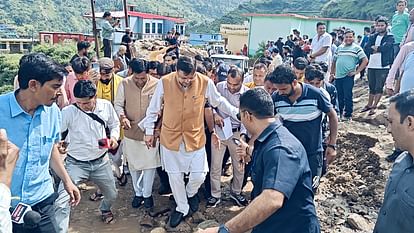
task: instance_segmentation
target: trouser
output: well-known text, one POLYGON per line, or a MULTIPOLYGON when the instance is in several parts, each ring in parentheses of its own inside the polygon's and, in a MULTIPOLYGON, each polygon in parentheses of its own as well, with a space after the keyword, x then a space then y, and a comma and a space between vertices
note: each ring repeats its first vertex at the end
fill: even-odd
POLYGON ((353 94, 354 80, 354 76, 345 76, 347 77, 336 79, 335 82, 335 86, 337 90, 338 96, 338 101, 340 116, 344 115, 346 117, 352 117, 353 109, 353 94))
POLYGON ((395 43, 393 47, 394 49, 394 60, 398 54, 400 50, 400 45, 398 42, 396 45, 395 43))
POLYGON ((382 94, 387 75, 388 75, 389 69, 374 69, 368 68, 368 80, 369 90, 369 94, 373 95, 382 94))
POLYGON ((187 185, 185 185, 184 178, 184 172, 168 172, 169 182, 170 182, 174 199, 177 205, 176 211, 183 213, 185 217, 188 214, 189 210, 188 198, 193 197, 197 194, 199 188, 204 181, 207 172, 190 172, 188 177, 189 179, 187 185))
MULTIPOLYGON (((32 210, 40 214, 41 218, 40 222, 36 226, 30 227, 23 224, 17 224, 13 223, 13 233, 53 233, 57 232, 57 225, 55 215, 54 203, 57 197, 57 193, 53 193, 52 195, 47 198, 43 201, 33 206, 31 206, 32 210)), ((1 230, 0 228, 0 232, 2 232, 1 230)))
MULTIPOLYGON (((92 162, 84 162, 78 161, 68 155, 66 159, 66 169, 74 184, 77 185, 83 180, 89 180, 95 183, 99 188, 104 196, 104 197, 100 204, 100 208, 101 212, 110 211, 112 205, 115 201, 117 196, 117 192, 110 162, 108 156, 105 156, 92 162)), ((55 203, 56 213, 56 220, 60 233, 66 233, 68 230, 70 213, 69 196, 63 188, 62 182, 59 187, 59 196, 55 203)))
POLYGON ((103 45, 104 57, 107 57, 112 59, 112 40, 104 39, 103 40, 103 45))
MULTIPOLYGON (((210 171, 211 167, 211 134, 208 129, 205 131, 206 137, 206 143, 205 147, 207 159, 208 166, 210 171)), ((205 191, 204 196, 205 198, 209 198, 211 195, 211 189, 210 176, 210 172, 208 172, 207 171, 206 177, 204 183, 205 191)))
POLYGON ((312 176, 312 185, 314 192, 318 188, 320 179, 322 174, 323 159, 324 155, 323 156, 323 151, 312 154, 308 154, 308 160, 312 176))
POLYGON ((211 195, 216 198, 221 198, 221 178, 222 164, 224 155, 226 148, 228 148, 232 161, 233 173, 233 177, 231 185, 231 191, 240 195, 243 182, 244 174, 244 168, 240 165, 239 158, 236 152, 237 146, 233 141, 232 138, 240 138, 240 132, 236 132, 227 140, 221 141, 221 145, 219 150, 215 145, 211 145, 212 157, 210 176, 211 182, 211 195))
POLYGON ((147 169, 138 171, 134 171, 130 169, 130 173, 132 178, 133 187, 135 192, 135 196, 147 198, 151 196, 152 194, 152 189, 155 176, 156 168, 151 168, 153 169, 147 169))

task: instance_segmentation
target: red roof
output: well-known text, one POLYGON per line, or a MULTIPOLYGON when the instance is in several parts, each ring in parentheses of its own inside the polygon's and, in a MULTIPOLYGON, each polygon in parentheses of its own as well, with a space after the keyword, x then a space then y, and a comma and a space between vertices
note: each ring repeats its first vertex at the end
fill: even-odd
POLYGON ((334 18, 326 18, 316 17, 312 17, 296 14, 291 13, 281 14, 264 14, 251 13, 247 14, 243 14, 243 16, 250 17, 290 17, 304 19, 314 19, 324 21, 336 21, 355 22, 366 23, 370 24, 374 22, 373 21, 365 20, 352 19, 334 18))
MULTIPOLYGON (((138 12, 134 11, 128 11, 128 15, 131 16, 133 16, 145 19, 152 19, 167 20, 172 21, 179 24, 187 22, 185 20, 181 18, 177 18, 173 17, 165 16, 149 13, 138 12)), ((112 11, 111 14, 112 16, 117 18, 121 18, 125 17, 124 11, 112 11)), ((102 18, 104 13, 105 12, 96 12, 95 14, 96 18, 102 18)), ((88 13, 83 16, 86 17, 90 18, 92 17, 92 13, 88 13)))

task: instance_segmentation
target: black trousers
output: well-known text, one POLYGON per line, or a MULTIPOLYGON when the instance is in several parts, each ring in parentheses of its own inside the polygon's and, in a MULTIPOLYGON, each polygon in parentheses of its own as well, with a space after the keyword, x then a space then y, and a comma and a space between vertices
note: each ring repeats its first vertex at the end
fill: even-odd
POLYGON ((13 233, 57 233, 56 229, 57 225, 55 219, 55 213, 54 202, 59 194, 54 193, 43 201, 31 207, 33 211, 38 212, 41 216, 41 220, 37 226, 29 227, 23 224, 17 224, 13 223, 13 233))
POLYGON ((112 41, 107 39, 103 39, 103 45, 104 57, 107 57, 112 59, 112 41))

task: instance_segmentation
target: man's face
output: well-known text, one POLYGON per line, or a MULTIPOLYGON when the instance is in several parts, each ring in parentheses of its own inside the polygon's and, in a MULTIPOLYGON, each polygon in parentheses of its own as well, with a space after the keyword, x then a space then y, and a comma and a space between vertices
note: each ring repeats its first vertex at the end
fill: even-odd
POLYGON ((403 12, 406 6, 405 3, 398 3, 398 5, 396 7, 397 11, 402 12, 403 12))
POLYGON ((391 133, 393 138, 395 142, 395 147, 400 149, 403 150, 407 150, 413 139, 413 128, 412 124, 414 123, 409 121, 413 121, 414 117, 410 116, 409 116, 405 119, 403 123, 400 122, 400 114, 395 107, 395 103, 391 103, 388 113, 388 125, 387 129, 389 133, 391 133))
POLYGON ((195 78, 195 72, 187 74, 180 70, 178 70, 177 75, 178 81, 180 85, 184 88, 188 88, 190 87, 192 83, 195 78))
POLYGON ((158 76, 157 75, 157 69, 149 69, 148 74, 154 77, 158 76))
POLYGON ((146 72, 143 72, 139 73, 134 73, 132 76, 132 78, 135 84, 140 88, 144 87, 148 79, 147 73, 146 72))
POLYGON ((293 95, 294 95, 295 92, 294 87, 295 86, 297 81, 295 81, 291 84, 273 84, 273 87, 277 90, 279 95, 289 97, 293 95))
POLYGON ((323 35, 326 31, 326 26, 324 25, 319 25, 317 28, 317 34, 319 35, 323 35))
POLYGON ((270 52, 267 50, 266 49, 264 53, 265 57, 270 57, 270 52))
POLYGON ((305 79, 305 83, 309 84, 317 88, 321 88, 323 84, 323 80, 316 78, 314 79, 310 81, 309 81, 305 79))
POLYGON ((93 111, 96 105, 96 96, 92 98, 85 97, 87 98, 75 98, 76 103, 79 107, 81 109, 84 111, 93 111))
POLYGON ((174 63, 174 62, 171 56, 166 56, 164 60, 164 63, 168 65, 173 65, 174 63))
POLYGON ((45 82, 42 86, 39 81, 31 80, 30 82, 36 82, 32 84, 30 83, 29 84, 29 89, 31 86, 31 90, 33 90, 34 97, 40 105, 50 106, 54 103, 55 103, 59 96, 62 95, 61 91, 61 87, 63 83, 63 80, 54 79, 50 81, 45 82))
POLYGON ((230 93, 234 94, 240 91, 240 90, 242 86, 242 78, 240 77, 236 77, 234 78, 229 75, 227 78, 227 87, 230 93))
POLYGON ((353 33, 346 33, 344 39, 344 43, 347 45, 352 45, 354 42, 354 38, 355 40, 353 33))
POLYGON ((267 80, 267 81, 264 82, 264 89, 271 95, 276 91, 277 91, 276 87, 271 82, 267 80))
POLYGON ((89 50, 89 46, 88 48, 82 49, 82 55, 86 57, 88 56, 89 50))
POLYGON ((253 80, 256 86, 263 86, 264 84, 264 80, 266 76, 266 70, 262 68, 263 69, 254 69, 253 72, 253 80))
POLYGON ((387 26, 385 22, 377 22, 375 28, 376 26, 376 32, 381 33, 385 33, 387 28, 387 26))
POLYGON ((293 70, 297 78, 298 79, 302 79, 303 76, 304 78, 305 73, 305 69, 301 70, 302 69, 297 69, 297 68, 293 66, 293 70))
POLYGON ((113 74, 113 69, 109 70, 103 70, 101 69, 100 75, 100 79, 103 83, 108 84, 112 78, 113 74))

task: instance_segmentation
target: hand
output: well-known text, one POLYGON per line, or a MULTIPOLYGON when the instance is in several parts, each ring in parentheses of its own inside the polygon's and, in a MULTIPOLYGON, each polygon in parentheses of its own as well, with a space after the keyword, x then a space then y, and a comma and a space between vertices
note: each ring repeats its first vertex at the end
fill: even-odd
POLYGON ((64 183, 64 187, 68 194, 69 194, 70 198, 70 205, 72 206, 76 206, 80 203, 81 197, 79 189, 72 183, 72 181, 67 182, 69 183, 64 183))
POLYGON ((215 125, 219 126, 221 129, 224 125, 223 118, 218 115, 219 114, 214 114, 214 117, 215 125))
POLYGON ((118 143, 116 139, 115 138, 111 138, 110 141, 110 149, 116 149, 118 147, 118 143))
POLYGON ((19 150, 16 145, 15 145, 9 141, 8 140, 6 131, 4 129, 0 129, 0 183, 3 183, 10 187, 12 175, 19 155, 19 150))
POLYGON ((330 74, 329 82, 332 83, 335 79, 335 74, 333 73, 330 74))
POLYGON ((146 145, 148 149, 151 148, 152 148, 153 144, 153 143, 155 139, 154 135, 145 135, 144 140, 146 145))
POLYGON ((66 154, 67 152, 68 143, 62 140, 62 142, 61 140, 58 144, 58 149, 61 154, 66 154))
POLYGON ((330 147, 327 147, 326 151, 326 155, 327 165, 331 164, 334 160, 337 154, 336 150, 330 147))
POLYGON ((237 156, 238 154, 239 160, 240 160, 242 164, 248 164, 251 160, 251 155, 248 155, 247 152, 247 148, 250 146, 242 140, 241 139, 241 144, 237 147, 236 152, 237 156))
POLYGON ((131 128, 131 124, 129 120, 125 117, 123 117, 121 121, 121 125, 124 130, 127 130, 131 128))
POLYGON ((218 233, 219 229, 219 227, 215 227, 213 228, 209 228, 202 230, 204 229, 200 229, 196 232, 199 233, 218 233))
POLYGON ((211 135, 211 141, 215 147, 219 150, 220 150, 221 144, 220 138, 218 136, 214 131, 211 135))
POLYGON ((386 87, 386 92, 387 96, 393 96, 395 94, 393 89, 387 88, 386 87))
POLYGON ((348 73, 348 76, 352 77, 356 75, 358 73, 356 71, 352 71, 348 73))
POLYGON ((97 70, 91 69, 89 72, 89 79, 96 84, 100 79, 100 75, 99 72, 95 71, 97 70))

